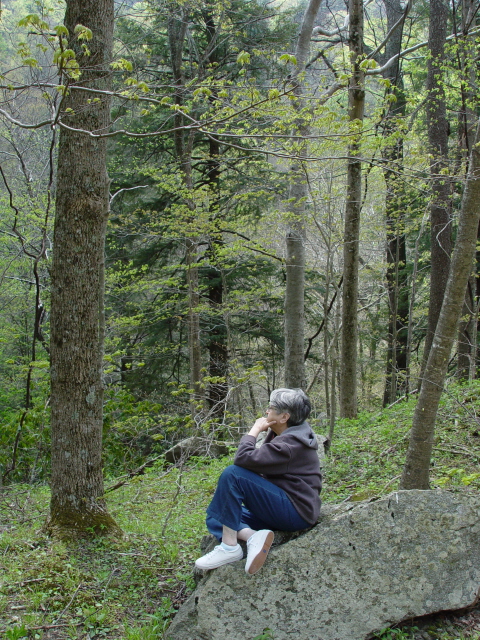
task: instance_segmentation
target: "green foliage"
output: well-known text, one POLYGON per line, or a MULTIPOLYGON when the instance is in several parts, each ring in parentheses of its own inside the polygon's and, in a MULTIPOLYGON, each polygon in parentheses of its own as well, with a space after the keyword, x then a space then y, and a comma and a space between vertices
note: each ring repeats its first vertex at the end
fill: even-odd
POLYGON ((15 626, 11 628, 6 630, 5 635, 6 640, 22 640, 29 637, 29 632, 27 628, 23 624, 20 626, 15 626))
POLYGON ((143 624, 132 626, 125 627, 125 640, 159 640, 167 629, 170 622, 170 618, 176 612, 172 607, 170 598, 164 598, 161 605, 160 609, 157 613, 146 616, 147 624, 143 624))
MULTIPOLYGON (((327 457, 325 494, 329 501, 340 501, 344 499, 361 500, 397 489, 404 462, 416 399, 413 395, 408 401, 403 401, 384 411, 372 413, 364 413, 355 420, 342 420, 337 423, 331 454, 327 457), (375 433, 375 439, 364 436, 369 433, 375 433)), ((478 472, 479 448, 480 444, 477 417, 480 413, 480 381, 474 381, 464 386, 451 381, 442 399, 438 416, 431 470, 431 486, 453 490, 480 490, 480 476, 478 472)))
POLYGON ((120 541, 113 541, 106 538, 69 545, 52 542, 39 531, 39 524, 45 519, 49 495, 45 487, 13 486, 6 488, 0 495, 0 520, 5 528, 0 535, 0 568, 2 575, 0 590, 0 636, 26 629, 32 638, 32 628, 44 624, 65 624, 70 638, 79 640, 87 635, 114 640, 143 640, 160 638, 179 604, 194 586, 191 570, 197 551, 198 540, 204 530, 204 512, 226 460, 199 460, 183 470, 172 468, 165 470, 160 463, 108 496, 110 510, 127 535, 120 541), (19 607, 16 621, 11 620, 10 604, 19 607))
POLYGON ((418 631, 418 627, 413 627, 407 630, 387 628, 374 635, 374 637, 383 640, 414 640, 415 636, 415 631, 418 631))
POLYGON ((269 628, 265 628, 262 633, 256 636, 251 640, 274 640, 274 636, 271 629, 269 628))

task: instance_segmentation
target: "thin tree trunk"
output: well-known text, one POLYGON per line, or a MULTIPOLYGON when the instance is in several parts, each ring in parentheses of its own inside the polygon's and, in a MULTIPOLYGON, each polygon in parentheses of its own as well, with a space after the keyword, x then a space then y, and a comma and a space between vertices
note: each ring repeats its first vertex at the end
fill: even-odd
MULTIPOLYGON (((476 85, 477 68, 475 38, 467 34, 475 15, 477 0, 463 0, 461 4, 461 33, 458 38, 457 57, 459 71, 464 81, 461 85, 462 108, 459 118, 459 140, 458 144, 459 166, 465 160, 466 171, 468 171, 468 159, 473 141, 476 116, 475 111, 475 105, 479 102, 473 89, 476 85)), ((475 376, 475 372, 477 320, 476 276, 472 274, 467 285, 462 313, 462 318, 459 324, 458 344, 457 377, 461 380, 467 380, 475 376)), ((451 6, 455 12, 455 3, 451 6)), ((452 196, 454 183, 452 181, 452 196)), ((454 18, 456 23, 456 14, 454 18)))
POLYGON ((351 130, 354 135, 348 149, 347 182, 347 192, 345 214, 344 249, 344 269, 342 311, 341 372, 340 405, 340 417, 353 418, 357 416, 357 386, 358 292, 359 240, 362 186, 361 181, 362 175, 360 153, 361 130, 363 125, 364 107, 365 102, 364 73, 360 67, 363 53, 363 3, 359 0, 349 0, 349 45, 352 64, 352 74, 349 84, 349 118, 351 130))
MULTIPOLYGON (((327 418, 329 420, 331 412, 330 401, 330 382, 329 378, 330 374, 329 357, 328 323, 328 317, 327 300, 325 297, 324 306, 324 314, 325 322, 323 331, 324 331, 323 349, 324 371, 323 373, 324 377, 325 399, 325 407, 327 418)), ((327 282, 326 289, 326 293, 328 294, 329 287, 327 282)))
POLYGON ((475 316, 475 301, 473 297, 473 287, 475 278, 470 276, 466 289, 459 328, 457 342, 457 368, 456 375, 459 380, 464 381, 469 380, 471 368, 471 362, 473 347, 475 324, 474 320, 475 316))
MULTIPOLYGON (((188 294, 188 313, 187 317, 188 329, 188 347, 190 371, 189 380, 192 391, 191 402, 191 415, 197 414, 199 406, 202 400, 202 390, 200 326, 200 321, 198 309, 200 301, 197 260, 197 242, 195 237, 186 237, 185 244, 186 278, 188 294)), ((174 80, 176 89, 175 94, 175 103, 182 106, 185 87, 185 81, 182 62, 183 52, 188 22, 187 9, 179 7, 179 13, 170 15, 167 25, 171 61, 174 80)), ((175 150, 177 159, 180 163, 183 182, 186 188, 185 201, 193 216, 196 207, 191 193, 193 189, 192 166, 193 132, 186 134, 181 128, 184 123, 184 115, 179 109, 175 114, 175 125, 178 129, 174 132, 175 150)))
MULTIPOLYGON (((207 273, 208 298, 211 311, 209 320, 208 341, 209 363, 209 376, 214 379, 209 383, 208 400, 211 414, 216 418, 221 419, 224 414, 228 388, 228 335, 225 317, 223 312, 224 292, 223 274, 219 262, 218 250, 222 247, 223 241, 220 234, 216 237, 212 235, 207 253, 210 263, 207 273)), ((210 209, 213 225, 218 215, 219 188, 219 179, 220 175, 219 162, 220 146, 216 140, 210 140, 208 179, 211 200, 210 209)))
POLYGON ((444 51, 448 18, 448 0, 430 0, 429 48, 430 56, 428 60, 427 88, 428 92, 427 105, 427 120, 429 147, 431 156, 430 168, 432 189, 432 198, 430 207, 431 243, 431 267, 428 324, 422 366, 421 383, 443 301, 448 274, 452 247, 450 211, 450 181, 447 174, 448 170, 448 135, 449 127, 446 115, 445 93, 443 86, 443 63, 445 56, 444 51))
POLYGON ((201 386, 202 374, 200 332, 200 321, 198 307, 200 302, 197 261, 197 243, 193 240, 187 237, 186 242, 186 257, 188 297, 188 337, 189 353, 190 375, 190 387, 193 391, 192 398, 192 413, 196 414, 202 401, 203 394, 201 386))
POLYGON ((336 419, 337 403, 336 398, 338 359, 338 338, 340 331, 340 314, 338 306, 335 313, 335 323, 334 334, 332 340, 332 367, 331 390, 331 400, 330 404, 331 410, 329 421, 328 443, 331 445, 333 438, 336 419))
MULTIPOLYGON (((394 143, 386 146, 382 153, 385 164, 384 175, 386 186, 386 224, 387 246, 386 250, 387 266, 386 276, 389 306, 389 316, 387 345, 387 364, 383 405, 392 404, 397 396, 405 392, 406 381, 408 320, 408 279, 406 267, 406 245, 404 213, 404 182, 402 178, 403 164, 403 137, 398 134, 398 119, 405 117, 406 107, 403 80, 399 59, 384 72, 383 76, 391 82, 392 86, 390 93, 395 99, 389 103, 388 112, 385 117, 384 136, 394 138, 394 143)), ((399 0, 384 0, 387 17, 387 33, 405 13, 399 0)), ((403 28, 397 28, 392 34, 386 45, 384 59, 388 60, 401 51, 403 28)))
POLYGON ((221 419, 224 414, 228 388, 227 376, 228 372, 228 355, 227 330, 223 310, 223 301, 224 289, 221 270, 216 264, 217 260, 217 250, 220 244, 212 239, 209 251, 210 266, 207 275, 208 281, 208 298, 211 311, 209 321, 208 349, 209 353, 209 376, 214 379, 209 383, 208 399, 211 415, 216 418, 221 419))
MULTIPOLYGON (((223 245, 222 233, 216 232, 217 225, 216 221, 220 216, 220 142, 211 136, 208 141, 209 149, 206 178, 209 188, 209 199, 210 219, 213 229, 209 242, 209 247, 207 254, 211 260, 207 273, 208 298, 211 311, 209 322, 208 339, 209 365, 209 376, 214 379, 209 383, 208 400, 211 415, 215 418, 221 420, 225 412, 228 389, 228 383, 227 379, 229 370, 228 333, 223 308, 225 294, 223 276, 218 251, 223 245)), ((216 45, 218 35, 215 20, 215 4, 213 0, 207 0, 203 15, 206 29, 207 49, 205 55, 206 64, 214 66, 218 65, 219 59, 219 50, 216 45)), ((213 95, 209 98, 211 103, 215 101, 215 88, 211 87, 213 95)))
MULTIPOLYGON (((303 160, 307 153, 307 144, 303 142, 297 159, 291 169, 291 183, 289 194, 290 210, 288 211, 286 241, 286 283, 284 307, 285 357, 285 387, 306 389, 306 379, 304 355, 304 301, 305 279, 305 244, 306 240, 305 217, 305 204, 308 193, 306 170, 303 160)), ((296 109, 300 113, 304 106, 303 98, 304 90, 302 77, 307 61, 314 22, 322 0, 310 0, 304 15, 295 53, 297 63, 292 82, 296 109)), ((310 132, 310 125, 299 115, 294 136, 299 136, 299 141, 310 132)))
MULTIPOLYGON (((104 247, 109 197, 109 181, 106 169, 106 140, 93 138, 71 130, 61 129, 58 156, 56 211, 52 273, 51 325, 51 403, 52 465, 49 531, 61 537, 77 536, 89 532, 120 531, 107 511, 103 495, 102 458, 102 428, 103 390, 102 369, 103 341, 102 316, 104 247)), ((81 85, 99 89, 109 89, 109 73, 113 36, 113 0, 67 0, 65 24, 69 32, 69 47, 74 49, 82 72, 81 85), (90 56, 86 56, 73 33, 77 24, 90 28, 94 36, 88 45, 90 56)), ((89 101, 89 92, 71 90, 64 98, 64 108, 74 110, 68 119, 69 126, 97 132, 107 131, 110 120, 110 99, 105 95, 101 102, 89 101)))
POLYGON ((407 342, 407 352, 406 370, 407 374, 406 383, 406 395, 408 396, 410 389, 410 374, 412 347, 413 328, 414 322, 413 318, 416 299, 417 284, 418 266, 420 254, 419 245, 424 233, 424 230, 426 223, 427 214, 425 213, 422 220, 419 232, 415 241, 413 256, 413 269, 411 279, 411 286, 408 319, 407 342))
POLYGON ((286 237, 286 281, 284 310, 285 316, 285 387, 290 388, 305 388, 306 382, 304 359, 304 300, 305 278, 305 246, 306 236, 304 222, 303 182, 306 178, 297 172, 298 183, 290 189, 290 197, 300 204, 296 213, 296 218, 290 222, 286 237))
POLYGON ((429 489, 429 471, 434 435, 435 422, 451 352, 455 337, 462 308, 464 293, 469 276, 475 251, 480 214, 480 151, 477 146, 480 142, 480 120, 477 127, 460 213, 458 231, 450 268, 445 295, 435 335, 428 359, 416 409, 414 415, 407 454, 400 485, 402 489, 429 489))

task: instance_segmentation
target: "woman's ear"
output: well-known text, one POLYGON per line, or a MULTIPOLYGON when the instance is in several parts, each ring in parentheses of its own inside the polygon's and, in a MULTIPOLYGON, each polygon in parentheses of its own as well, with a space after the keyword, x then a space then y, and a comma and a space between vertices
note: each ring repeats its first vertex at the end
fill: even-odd
POLYGON ((282 416, 279 421, 280 423, 284 423, 286 424, 290 418, 290 414, 285 412, 285 413, 282 414, 282 416))

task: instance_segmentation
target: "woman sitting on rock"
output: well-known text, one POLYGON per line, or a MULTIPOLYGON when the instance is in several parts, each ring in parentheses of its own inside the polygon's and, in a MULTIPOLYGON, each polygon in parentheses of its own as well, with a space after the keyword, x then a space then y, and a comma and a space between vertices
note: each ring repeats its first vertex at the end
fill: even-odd
POLYGON ((244 554, 237 540, 247 541, 247 559, 245 568, 246 574, 254 574, 263 566, 274 537, 273 530, 294 531, 305 529, 316 523, 320 508, 321 477, 317 452, 318 447, 316 437, 307 421, 311 408, 309 399, 301 389, 281 389, 272 391, 266 417, 258 418, 248 434, 242 437, 233 464, 225 469, 221 475, 213 498, 207 510, 206 524, 208 529, 221 543, 194 563, 198 569, 208 570, 242 559, 244 554), (260 447, 256 449, 256 441, 259 434, 268 430, 268 434, 260 447))

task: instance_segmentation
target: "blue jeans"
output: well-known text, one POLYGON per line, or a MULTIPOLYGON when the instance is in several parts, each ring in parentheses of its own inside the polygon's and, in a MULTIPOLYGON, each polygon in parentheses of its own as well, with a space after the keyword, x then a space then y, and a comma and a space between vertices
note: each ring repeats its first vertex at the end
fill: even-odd
POLYGON ((250 528, 255 530, 266 529, 289 531, 295 531, 305 529, 312 526, 300 517, 284 490, 254 472, 235 465, 230 465, 222 472, 213 498, 207 509, 206 525, 210 533, 214 535, 220 541, 222 537, 222 530, 223 524, 236 532, 244 528, 250 528))

